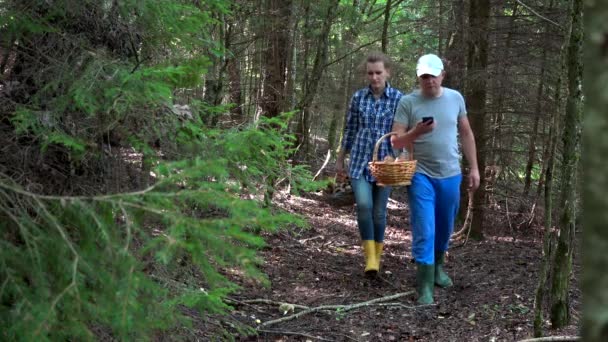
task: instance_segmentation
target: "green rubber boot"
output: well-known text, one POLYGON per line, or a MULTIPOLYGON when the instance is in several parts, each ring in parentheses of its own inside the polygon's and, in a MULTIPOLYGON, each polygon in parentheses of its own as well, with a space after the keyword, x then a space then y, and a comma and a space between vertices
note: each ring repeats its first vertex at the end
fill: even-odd
POLYGON ((445 262, 445 252, 442 252, 435 255, 434 281, 436 285, 443 288, 452 286, 453 282, 445 271, 443 266, 445 262))
POLYGON ((435 277, 435 265, 433 264, 428 265, 424 264, 417 263, 416 283, 417 287, 418 297, 417 304, 433 304, 434 275, 435 277))

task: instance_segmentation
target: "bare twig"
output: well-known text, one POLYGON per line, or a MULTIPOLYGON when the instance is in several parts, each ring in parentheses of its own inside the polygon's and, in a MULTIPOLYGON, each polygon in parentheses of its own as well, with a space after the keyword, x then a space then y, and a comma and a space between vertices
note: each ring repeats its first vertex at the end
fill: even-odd
POLYGON ((325 161, 324 162, 320 168, 314 176, 312 180, 315 181, 320 174, 327 165, 330 159, 331 155, 331 151, 332 150, 328 149, 325 161))
POLYGON ((260 323, 260 327, 263 327, 282 322, 291 320, 311 313, 320 311, 325 310, 339 310, 342 312, 353 310, 362 307, 369 306, 372 304, 389 301, 398 298, 410 295, 414 293, 414 291, 408 291, 410 292, 401 293, 374 299, 364 302, 347 305, 324 305, 308 309, 292 315, 273 320, 268 321, 261 324, 260 323))
POLYGON ((579 341, 582 339, 578 336, 547 336, 549 337, 544 337, 536 338, 521 340, 518 342, 542 342, 571 341, 579 341))
POLYGON ((534 221, 535 215, 535 211, 537 203, 535 202, 532 207, 530 214, 530 218, 528 222, 528 226, 531 226, 533 221, 534 221))
MULTIPOLYGON (((155 189, 158 185, 158 183, 151 186, 143 190, 126 193, 115 194, 96 196, 61 196, 43 195, 30 192, 16 186, 13 186, 0 182, 0 187, 11 191, 31 198, 35 198, 41 200, 61 200, 65 201, 86 200, 94 200, 101 201, 115 199, 120 198, 124 196, 136 196, 143 195, 155 189)), ((169 194, 163 194, 163 196, 167 196, 169 194)), ((5 176, 4 174, 0 174, 0 176, 5 176)))
POLYGON ((508 204, 508 199, 505 198, 505 202, 506 214, 510 230, 512 235, 513 241, 515 241, 515 234, 512 225, 510 217, 509 209, 508 204))
MULTIPOLYGON (((327 63, 322 68, 326 68, 334 64, 351 55, 356 53, 360 50, 368 46, 375 44, 383 39, 379 38, 378 39, 365 43, 345 54, 327 63)), ((390 39, 400 35, 407 34, 411 31, 408 30, 403 30, 405 31, 399 32, 388 37, 388 39, 390 39)))
POLYGON ((333 341, 331 340, 325 339, 321 337, 311 335, 304 333, 297 332, 283 331, 270 330, 258 329, 259 332, 274 334, 293 335, 301 336, 305 337, 322 341, 333 341))
POLYGON ((127 235, 124 249, 124 253, 127 254, 128 253, 129 245, 131 238, 131 226, 132 224, 129 218, 129 216, 126 210, 122 204, 122 200, 120 201, 119 202, 119 206, 121 210, 124 217, 126 228, 127 235))
POLYGON ((474 194, 470 191, 469 190, 468 195, 467 210, 463 224, 462 228, 457 232, 452 235, 452 240, 456 240, 460 238, 463 234, 467 233, 467 239, 470 232, 471 225, 472 219, 473 195, 474 194))
POLYGON ((326 238, 322 235, 318 235, 316 236, 304 239, 297 240, 300 244, 304 244, 309 241, 319 239, 324 239, 326 238))
POLYGON ((561 29, 562 29, 562 26, 554 21, 545 17, 530 7, 519 0, 516 0, 517 4, 518 3, 540 18, 556 26, 561 29))
POLYGON ((243 300, 241 301, 233 299, 229 299, 231 300, 238 303, 251 304, 266 304, 275 305, 279 306, 283 304, 293 305, 294 308, 297 308, 306 310, 310 309, 310 307, 301 305, 282 302, 275 301, 268 299, 259 299, 243 300))

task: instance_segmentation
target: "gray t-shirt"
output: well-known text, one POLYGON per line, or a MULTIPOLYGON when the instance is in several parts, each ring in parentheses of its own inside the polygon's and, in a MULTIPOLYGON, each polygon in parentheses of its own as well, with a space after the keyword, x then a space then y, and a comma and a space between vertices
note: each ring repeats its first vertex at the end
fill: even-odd
POLYGON ((433 116, 436 126, 431 132, 421 135, 414 143, 414 157, 417 161, 417 171, 433 178, 445 178, 457 175, 461 173, 459 148, 457 139, 458 135, 458 119, 466 115, 466 111, 464 99, 458 91, 444 87, 442 95, 436 98, 429 98, 422 96, 419 89, 402 97, 397 107, 394 121, 404 125, 411 129, 426 116, 433 116))

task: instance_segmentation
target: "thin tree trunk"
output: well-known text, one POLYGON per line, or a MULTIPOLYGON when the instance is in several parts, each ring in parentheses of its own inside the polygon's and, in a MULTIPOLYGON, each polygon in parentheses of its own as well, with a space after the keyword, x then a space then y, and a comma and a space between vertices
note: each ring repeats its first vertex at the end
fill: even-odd
POLYGON ((392 1, 393 0, 387 0, 385 7, 384 17, 384 21, 382 34, 381 45, 381 51, 386 54, 388 54, 388 42, 389 44, 388 36, 388 32, 390 24, 391 9, 392 1))
MULTIPOLYGON (((504 107, 503 105, 505 97, 505 92, 498 92, 496 111, 493 120, 493 128, 490 146, 490 150, 492 154, 490 162, 494 165, 500 165, 504 164, 500 160, 500 154, 494 151, 499 147, 499 138, 501 135, 502 125, 505 115, 503 111, 504 107)), ((509 18, 509 23, 505 47, 505 60, 510 61, 510 54, 512 50, 513 34, 515 26, 515 20, 519 9, 517 1, 513 5, 512 15, 509 18)), ((510 69, 505 64, 500 69, 500 74, 496 77, 496 81, 505 79, 510 69)))
POLYGON ((469 9, 470 31, 470 36, 468 42, 468 76, 467 93, 468 109, 472 128, 475 134, 478 154, 478 165, 480 172, 480 185, 478 190, 474 194, 473 217, 471 228, 471 237, 479 239, 483 238, 484 207, 486 194, 485 187, 485 156, 487 152, 485 147, 486 143, 485 130, 486 102, 487 89, 486 88, 488 53, 488 40, 490 5, 490 0, 471 0, 469 9))
POLYGON ((318 41, 315 58, 308 82, 305 89, 303 97, 299 102, 298 106, 302 114, 297 133, 298 141, 298 145, 303 145, 305 155, 307 154, 309 146, 310 112, 310 108, 313 102, 323 73, 323 69, 327 61, 329 33, 334 20, 335 14, 340 0, 332 0, 328 5, 326 18, 323 24, 318 41))
POLYGON ((556 329, 566 326, 570 321, 570 307, 568 291, 572 265, 573 243, 575 231, 576 185, 576 176, 580 154, 579 144, 582 115, 582 94, 581 90, 582 72, 581 58, 582 54, 583 31, 582 22, 582 0, 573 0, 571 6, 571 21, 567 54, 568 82, 568 94, 563 129, 562 171, 559 202, 558 206, 561 210, 559 221, 560 232, 553 267, 553 278, 551 290, 551 317, 552 327, 556 329))
POLYGON ((228 65, 229 85, 230 101, 234 106, 231 110, 232 121, 233 120, 240 122, 244 121, 243 106, 242 90, 241 85, 241 74, 240 61, 236 58, 232 58, 228 65))
POLYGON ((295 88, 297 72, 297 63, 298 59, 297 48, 298 26, 299 22, 296 11, 297 7, 295 0, 292 4, 289 27, 291 31, 289 42, 289 51, 290 51, 286 90, 287 99, 286 104, 288 109, 291 110, 295 108, 297 101, 296 91, 295 88))
POLYGON ((1 43, 0 47, 2 47, 3 52, 2 56, 0 60, 0 78, 1 80, 5 72, 8 68, 10 58, 13 51, 14 43, 15 45, 15 40, 12 33, 8 36, 5 32, 4 36, 8 39, 1 43))
MULTIPOLYGON (((544 192, 544 231, 541 268, 539 274, 539 279, 535 293, 534 312, 534 337, 541 337, 543 334, 543 306, 546 290, 546 286, 549 275, 550 262, 553 258, 553 249, 555 237, 553 230, 553 178, 555 155, 557 147, 557 134, 562 116, 558 107, 557 105, 550 128, 547 146, 545 175, 544 192)), ((558 80, 556 90, 556 98, 559 98, 561 86, 561 76, 558 80)), ((563 57, 561 63, 563 66, 563 57)))
MULTIPOLYGON (((448 87, 455 89, 463 93, 465 92, 464 86, 466 69, 466 58, 467 44, 465 24, 466 20, 465 4, 466 0, 454 0, 452 3, 453 23, 449 26, 455 28, 448 34, 449 38, 445 50, 445 57, 448 64, 446 67, 447 72, 443 84, 448 87)), ((458 217, 462 221, 466 218, 468 203, 467 189, 466 182, 463 182, 461 188, 460 208, 458 217)))
MULTIPOLYGON (((243 104, 241 78, 241 70, 240 61, 237 56, 231 55, 227 62, 227 69, 229 84, 229 101, 235 106, 230 111, 232 120, 239 122, 243 122, 245 118, 243 114, 243 104)), ((232 36, 232 31, 235 24, 229 24, 228 32, 228 36, 232 36)))
POLYGON ((583 262, 582 287, 584 292, 583 301, 583 322, 582 326, 583 340, 589 342, 605 341, 608 334, 608 297, 605 292, 608 287, 608 258, 606 252, 608 248, 608 232, 606 228, 608 205, 604 190, 608 187, 606 173, 608 166, 608 141, 605 137, 608 121, 605 111, 608 106, 608 100, 605 81, 608 75, 608 28, 605 24, 608 13, 608 6, 606 2, 594 1, 596 2, 585 2, 585 33, 591 37, 600 37, 600 39, 585 39, 585 69, 584 89, 586 98, 584 142, 585 150, 583 157, 583 164, 585 172, 585 182, 583 182, 583 198, 585 205, 583 219, 585 230, 583 234, 583 262))
POLYGON ((443 54, 443 43, 444 39, 443 35, 445 31, 444 26, 444 0, 439 0, 438 3, 439 14, 438 37, 438 42, 437 51, 440 56, 444 55, 443 54))
POLYGON ((464 9, 466 0, 454 0, 452 3, 452 11, 454 14, 452 27, 454 27, 454 30, 450 32, 448 41, 446 47, 445 58, 447 59, 448 63, 446 76, 444 80, 444 85, 464 93, 464 85, 466 66, 466 54, 467 48, 465 24, 466 20, 466 15, 464 9))
MULTIPOLYGON (((348 99, 346 101, 336 105, 333 111, 332 118, 330 122, 329 131, 328 137, 329 149, 333 155, 335 151, 339 137, 337 139, 337 136, 343 127, 342 123, 344 123, 342 119, 348 107, 348 99)), ((348 85, 350 83, 351 63, 352 59, 348 57, 344 59, 343 64, 341 75, 342 75, 341 79, 344 83, 343 90, 344 98, 349 99, 350 89, 348 85)), ((344 51, 348 48, 348 44, 345 43, 344 51)))
MULTIPOLYGON (((330 125, 328 137, 329 146, 332 156, 337 153, 337 148, 341 141, 346 110, 348 109, 350 98, 352 84, 353 66, 353 58, 352 54, 344 58, 343 61, 342 75, 341 79, 343 83, 343 97, 344 101, 341 105, 337 105, 333 113, 330 125)), ((359 34, 360 27, 359 23, 362 16, 357 16, 353 21, 349 29, 345 32, 341 51, 343 52, 339 55, 346 56, 359 34)), ((353 9, 357 9, 359 5, 359 0, 353 0, 352 5, 353 9)))
POLYGON ((545 48, 542 54, 541 71, 537 89, 537 94, 536 105, 534 113, 534 122, 532 131, 530 134, 528 149, 528 159, 526 165, 523 195, 527 196, 531 187, 532 177, 532 172, 536 157, 536 142, 540 122, 541 114, 543 108, 544 86, 546 63, 546 56, 547 52, 545 48))
MULTIPOLYGON (((544 112, 549 112, 554 113, 553 118, 551 121, 549 129, 549 137, 544 139, 543 144, 543 149, 541 170, 535 197, 535 203, 538 202, 542 192, 545 187, 546 175, 548 175, 547 169, 549 166, 549 159, 555 156, 553 141, 556 132, 557 132, 555 124, 555 113, 560 113, 559 107, 560 109, 559 101, 560 97, 563 71, 565 58, 564 53, 565 47, 563 44, 559 52, 560 60, 560 64, 561 68, 555 89, 553 105, 551 109, 546 108, 544 112), (553 129, 553 137, 551 133, 551 129, 553 129)), ((543 49, 543 68, 542 70, 546 75, 547 49, 543 49)), ((549 11, 554 10, 555 1, 551 0, 549 7, 549 11)), ((546 24, 547 31, 551 30, 556 31, 555 27, 548 24, 546 24)), ((545 125, 543 126, 542 132, 546 132, 545 125)), ((545 97, 539 95, 538 99, 545 97)), ((543 123, 547 122, 543 119, 543 123)), ((560 32, 556 32, 557 35, 560 32)), ((561 117, 559 114, 557 117, 561 117)))
POLYGON ((268 5, 265 17, 267 24, 265 29, 265 33, 269 40, 269 44, 264 54, 264 67, 265 75, 264 94, 262 102, 262 108, 266 117, 275 117, 279 115, 285 107, 285 90, 287 70, 289 55, 289 17, 291 14, 291 2, 286 0, 268 0, 268 5))
MULTIPOLYGON (((265 32, 268 37, 269 44, 264 54, 264 70, 265 78, 263 99, 261 106, 266 117, 277 117, 285 109, 285 92, 287 72, 289 60, 290 17, 292 8, 289 0, 268 0, 267 5, 265 32)), ((268 207, 271 203, 274 192, 274 183, 276 179, 270 175, 267 180, 267 186, 264 198, 264 204, 268 207)))
MULTIPOLYGON (((214 65, 213 72, 211 72, 205 80, 205 91, 204 100, 211 105, 214 106, 221 104, 223 96, 224 85, 224 81, 229 61, 227 54, 230 48, 232 35, 231 36, 231 31, 226 28, 227 24, 224 15, 221 15, 218 27, 219 31, 219 40, 223 42, 221 57, 215 59, 213 65, 214 65)), ((216 126, 219 119, 219 115, 212 115, 206 121, 209 126, 216 126)))

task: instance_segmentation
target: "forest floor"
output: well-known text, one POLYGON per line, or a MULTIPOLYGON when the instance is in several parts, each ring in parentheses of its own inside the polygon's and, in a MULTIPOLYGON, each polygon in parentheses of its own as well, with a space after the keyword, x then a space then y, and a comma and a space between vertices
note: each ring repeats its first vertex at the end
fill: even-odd
MULTIPOLYGON (((394 189, 389 202, 388 221, 381 271, 375 279, 366 278, 363 273, 364 264, 355 217, 354 205, 336 206, 322 193, 311 193, 301 196, 285 195, 277 200, 284 209, 304 216, 310 224, 309 228, 298 231, 283 231, 266 236, 267 247, 260 253, 264 260, 262 270, 268 277, 271 285, 265 286, 237 275, 230 276, 242 289, 231 295, 233 310, 227 319, 257 328, 257 335, 244 333, 233 336, 240 341, 514 341, 532 337, 533 331, 534 295, 541 258, 542 242, 539 227, 518 228, 518 222, 529 219, 517 215, 507 218, 490 213, 485 227, 485 239, 481 241, 455 242, 450 249, 446 268, 456 285, 446 289, 435 288, 435 305, 417 306, 415 300, 415 266, 411 261, 411 236, 404 188, 394 189), (344 307, 305 313, 307 309, 327 305, 344 305, 344 307), (380 302, 353 308, 348 306, 380 298, 380 302), (299 313, 303 315, 273 324, 276 319, 286 318, 299 313), (281 303, 294 304, 293 312, 289 306, 279 307, 281 303)), ((581 297, 578 281, 580 262, 576 258, 571 289, 572 324, 564 329, 550 330, 549 321, 545 321, 546 335, 577 335, 580 317, 581 297)))

